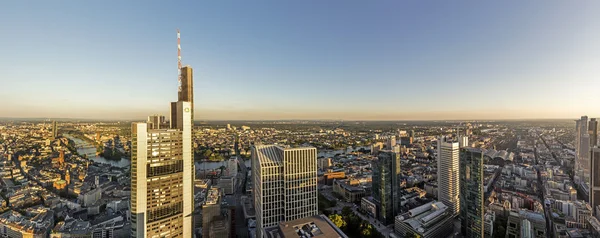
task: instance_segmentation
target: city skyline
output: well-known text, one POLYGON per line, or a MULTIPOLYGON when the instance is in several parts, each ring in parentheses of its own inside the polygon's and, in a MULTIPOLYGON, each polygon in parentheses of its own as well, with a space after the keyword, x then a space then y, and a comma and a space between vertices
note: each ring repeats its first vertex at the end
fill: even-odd
POLYGON ((140 120, 151 114, 168 115, 167 111, 159 111, 163 102, 172 98, 177 87, 176 48, 176 28, 181 29, 182 60, 184 65, 193 65, 196 72, 195 104, 197 120, 271 120, 294 119, 395 120, 457 120, 575 118, 600 109, 599 105, 588 103, 594 100, 594 89, 600 85, 593 77, 600 72, 595 65, 600 49, 595 43, 600 37, 600 24, 595 23, 594 18, 600 2, 585 2, 578 5, 559 2, 540 4, 513 1, 508 3, 401 3, 371 4, 356 2, 307 4, 270 2, 265 4, 189 3, 185 9, 168 3, 128 4, 75 3, 66 5, 42 2, 10 2, 0 12, 0 19, 16 23, 1 25, 0 30, 16 37, 5 38, 0 45, 0 51, 7 52, 0 57, 0 100, 8 102, 0 112, 0 117, 108 119, 140 120), (458 102, 453 104, 438 103, 447 100, 458 102))

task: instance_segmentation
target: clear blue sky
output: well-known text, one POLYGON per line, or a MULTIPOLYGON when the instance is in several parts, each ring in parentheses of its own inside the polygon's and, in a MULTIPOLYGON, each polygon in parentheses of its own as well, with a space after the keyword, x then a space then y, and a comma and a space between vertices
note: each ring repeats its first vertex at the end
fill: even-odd
POLYGON ((540 118, 569 118, 587 114, 591 116, 600 111, 600 20, 600 1, 368 1, 341 1, 196 1, 178 4, 170 1, 7 1, 0 4, 0 117, 42 117, 142 119, 147 115, 157 113, 167 114, 170 102, 176 100, 177 77, 176 28, 181 30, 183 63, 194 67, 196 119, 461 119, 540 118))

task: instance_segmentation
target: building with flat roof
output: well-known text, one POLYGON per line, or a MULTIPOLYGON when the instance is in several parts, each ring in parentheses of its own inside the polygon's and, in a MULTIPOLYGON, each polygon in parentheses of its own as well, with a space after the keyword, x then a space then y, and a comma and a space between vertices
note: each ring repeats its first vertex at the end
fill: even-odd
POLYGON ((443 203, 434 201, 412 209, 407 212, 395 217, 394 231, 397 235, 404 236, 411 234, 413 234, 423 238, 429 238, 444 237, 444 236, 452 233, 453 227, 453 214, 451 209, 443 203))
POLYGON ((478 148, 464 147, 459 150, 460 198, 460 213, 462 224, 461 231, 465 237, 480 238, 484 237, 484 192, 483 181, 484 183, 483 160, 484 160, 482 150, 478 148))
POLYGON ((276 227, 279 223, 298 219, 313 216, 318 214, 317 199, 318 195, 317 186, 317 155, 316 148, 311 147, 301 148, 289 148, 276 145, 257 145, 252 147, 252 174, 254 189, 254 200, 256 211, 256 223, 257 237, 263 237, 263 232, 265 228, 276 227))
POLYGON ((373 162, 372 191, 372 195, 375 202, 378 206, 378 220, 385 224, 390 224, 394 223, 394 218, 400 211, 400 205, 401 205, 399 192, 400 190, 400 159, 397 154, 390 151, 383 151, 379 153, 377 160, 373 162))
POLYGON ((139 123, 132 123, 131 158, 131 237, 178 237, 191 238, 193 233, 194 187, 194 172, 192 140, 192 102, 180 101, 171 103, 171 128, 153 129, 153 122, 139 123))
POLYGON ((438 191, 437 199, 447 205, 450 209, 452 213, 457 214, 460 210, 459 187, 459 142, 447 141, 445 137, 439 137, 438 142, 437 171, 438 191))
POLYGON ((202 231, 203 237, 214 237, 210 235, 210 228, 211 224, 221 213, 221 197, 220 188, 212 187, 207 193, 206 198, 202 207, 202 231))
POLYGON ((264 229, 265 238, 307 238, 311 237, 322 238, 346 238, 348 237, 324 215, 317 215, 303 218, 285 222, 281 222, 278 226, 264 229))
POLYGON ((333 191, 343 197, 346 202, 357 202, 359 201, 365 196, 366 192, 365 188, 359 185, 357 186, 350 185, 350 184, 347 179, 342 179, 344 180, 335 180, 333 187, 333 191))

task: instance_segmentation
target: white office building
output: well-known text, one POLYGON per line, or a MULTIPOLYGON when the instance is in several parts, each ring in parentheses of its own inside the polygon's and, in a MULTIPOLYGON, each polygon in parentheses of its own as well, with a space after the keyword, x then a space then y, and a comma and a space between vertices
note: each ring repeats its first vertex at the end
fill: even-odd
POLYGON ((316 148, 311 147, 303 148, 286 148, 275 145, 257 145, 252 148, 252 166, 254 193, 254 200, 256 212, 256 225, 257 237, 263 237, 264 229, 278 226, 282 222, 287 222, 302 218, 318 215, 317 166, 317 155, 316 148))
POLYGON ((438 200, 445 204, 453 214, 458 214, 460 209, 459 188, 459 142, 447 141, 445 137, 439 137, 438 142, 437 174, 438 180, 438 200))
POLYGON ((153 122, 145 123, 132 123, 131 190, 131 237, 178 237, 191 238, 193 234, 193 225, 192 221, 194 205, 193 194, 194 171, 193 164, 191 106, 191 102, 179 101, 171 105, 173 110, 171 119, 172 127, 167 129, 153 129, 153 122))

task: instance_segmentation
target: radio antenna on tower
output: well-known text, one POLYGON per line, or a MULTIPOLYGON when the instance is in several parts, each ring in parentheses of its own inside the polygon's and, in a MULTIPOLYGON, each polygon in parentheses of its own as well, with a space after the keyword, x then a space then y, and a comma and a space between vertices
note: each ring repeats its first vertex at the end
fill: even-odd
POLYGON ((180 32, 178 28, 177 30, 177 35, 178 59, 178 92, 181 93, 182 91, 182 83, 181 70, 182 66, 181 59, 181 55, 180 36, 180 32))

